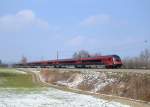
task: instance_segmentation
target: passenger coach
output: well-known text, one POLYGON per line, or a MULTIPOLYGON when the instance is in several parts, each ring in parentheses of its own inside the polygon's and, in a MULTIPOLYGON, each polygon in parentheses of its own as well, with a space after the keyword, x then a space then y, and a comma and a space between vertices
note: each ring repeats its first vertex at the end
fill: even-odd
POLYGON ((70 59, 63 59, 53 60, 43 61, 31 62, 23 64, 19 63, 21 64, 16 64, 13 66, 18 67, 38 67, 45 68, 47 67, 62 68, 72 67, 77 68, 120 68, 122 66, 122 62, 119 56, 117 55, 108 55, 106 56, 101 56, 86 58, 70 59))

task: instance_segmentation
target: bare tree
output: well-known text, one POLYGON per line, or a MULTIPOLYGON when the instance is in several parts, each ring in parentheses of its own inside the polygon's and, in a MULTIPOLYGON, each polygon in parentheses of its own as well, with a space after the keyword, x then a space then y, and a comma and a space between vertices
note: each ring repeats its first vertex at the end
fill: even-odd
POLYGON ((94 53, 96 54, 92 54, 91 57, 97 57, 103 55, 100 53, 94 53))
POLYGON ((79 58, 78 54, 79 53, 75 52, 72 57, 75 58, 79 58))
POLYGON ((135 67, 134 64, 134 58, 126 57, 121 61, 123 62, 123 66, 124 68, 128 68, 133 69, 135 67))
POLYGON ((90 57, 90 55, 88 51, 84 50, 80 50, 79 52, 75 52, 73 55, 73 58, 86 58, 90 57))
POLYGON ((141 52, 139 56, 135 57, 127 57, 123 59, 123 62, 124 66, 122 67, 127 68, 132 68, 130 69, 135 68, 150 69, 150 50, 149 49, 145 49, 145 50, 141 52))
POLYGON ((149 68, 150 66, 150 50, 146 49, 145 50, 141 52, 140 57, 139 57, 142 63, 142 64, 145 68, 149 68))
POLYGON ((24 56, 22 57, 20 62, 23 64, 26 64, 27 62, 27 58, 24 56))

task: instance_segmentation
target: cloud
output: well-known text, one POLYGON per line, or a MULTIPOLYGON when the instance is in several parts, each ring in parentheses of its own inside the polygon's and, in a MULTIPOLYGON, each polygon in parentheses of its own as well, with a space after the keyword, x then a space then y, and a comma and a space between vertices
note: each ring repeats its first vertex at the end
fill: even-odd
POLYGON ((99 14, 101 15, 96 15, 90 16, 85 19, 81 22, 81 25, 86 26, 95 26, 100 25, 109 24, 111 21, 111 16, 106 14, 99 14))
POLYGON ((38 28, 42 29, 41 28, 43 29, 48 28, 48 23, 45 21, 37 17, 36 16, 32 10, 24 10, 20 11, 17 13, 13 15, 9 15, 1 16, 0 19, 0 31, 2 31, 11 32, 11 31, 15 32, 24 30, 29 29, 32 27, 34 28, 38 28))
POLYGON ((84 27, 93 27, 100 26, 109 25, 109 27, 112 26, 110 27, 114 27, 118 29, 118 28, 123 27, 128 27, 126 26, 130 23, 126 20, 124 19, 113 18, 111 15, 105 14, 101 14, 97 15, 92 15, 86 18, 80 22, 80 25, 84 27))

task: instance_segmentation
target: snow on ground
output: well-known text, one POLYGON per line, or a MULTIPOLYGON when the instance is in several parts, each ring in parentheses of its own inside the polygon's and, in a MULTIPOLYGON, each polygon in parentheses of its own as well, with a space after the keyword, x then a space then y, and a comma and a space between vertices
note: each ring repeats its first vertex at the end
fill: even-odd
POLYGON ((73 88, 78 88, 78 86, 82 81, 83 83, 84 79, 82 75, 78 74, 74 75, 73 75, 67 80, 63 80, 57 81, 57 84, 59 84, 73 88), (71 81, 71 82, 70 83, 70 81, 71 81))
MULTIPOLYGON (((89 91, 97 93, 95 92, 97 92, 106 86, 115 82, 116 80, 113 78, 108 78, 106 75, 106 74, 98 72, 86 72, 82 73, 74 74, 70 75, 70 78, 65 80, 64 79, 57 81, 56 80, 56 84, 61 85, 67 86, 67 87, 79 89, 77 88, 81 87, 83 87, 81 88, 85 87, 84 89, 88 90, 89 91), (89 86, 91 87, 88 87, 89 86)), ((62 73, 61 75, 63 75, 62 73)))
POLYGON ((29 91, 28 89, 24 89, 20 91, 19 91, 15 89, 0 89, 0 107, 129 107, 128 105, 124 105, 117 102, 111 101, 109 102, 105 100, 100 99, 87 95, 78 94, 76 93, 66 92, 53 88, 47 88, 49 89, 35 90, 29 91))
POLYGON ((19 70, 15 70, 16 73, 27 74, 26 72, 19 70))

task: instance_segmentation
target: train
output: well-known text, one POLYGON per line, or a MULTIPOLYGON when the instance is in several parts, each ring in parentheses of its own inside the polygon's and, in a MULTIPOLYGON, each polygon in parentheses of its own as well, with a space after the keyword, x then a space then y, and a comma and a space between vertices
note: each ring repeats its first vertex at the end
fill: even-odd
POLYGON ((121 59, 118 55, 107 55, 103 56, 99 56, 86 58, 80 58, 64 59, 49 60, 45 61, 37 61, 33 62, 21 63, 15 64, 12 66, 17 67, 21 67, 28 68, 26 67, 35 68, 39 68, 37 67, 43 68, 47 68, 51 67, 56 68, 121 68, 122 64, 123 66, 121 59))

